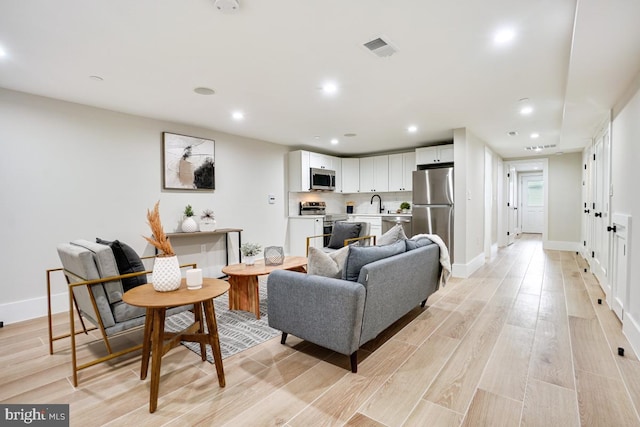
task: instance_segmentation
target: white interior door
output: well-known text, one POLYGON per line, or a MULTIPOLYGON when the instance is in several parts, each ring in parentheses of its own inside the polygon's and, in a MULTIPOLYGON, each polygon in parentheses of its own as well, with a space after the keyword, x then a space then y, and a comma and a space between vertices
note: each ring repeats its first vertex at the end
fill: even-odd
POLYGON ((507 174, 508 185, 507 194, 508 199, 507 202, 507 221, 508 225, 507 234, 507 245, 514 243, 517 232, 517 197, 516 174, 515 168, 512 166, 508 169, 507 174))
POLYGON ((591 228, 592 230, 591 221, 591 180, 590 176, 591 164, 590 159, 592 155, 591 148, 589 148, 584 150, 583 157, 583 169, 582 190, 583 209, 582 232, 583 241, 582 250, 582 254, 583 258, 588 259, 590 258, 591 248, 592 243, 591 240, 591 228))
POLYGON ((623 320, 625 309, 628 303, 628 259, 628 245, 631 217, 627 215, 614 214, 612 217, 612 226, 608 229, 612 233, 611 264, 610 274, 611 288, 611 298, 608 299, 608 303, 620 320, 623 320))
POLYGON ((606 294, 610 294, 610 283, 608 278, 609 260, 609 247, 610 243, 607 228, 609 224, 609 155, 610 151, 609 136, 608 130, 605 130, 603 134, 596 139, 593 150, 592 165, 593 201, 591 206, 592 224, 591 237, 592 235, 592 248, 591 269, 598 279, 606 294))
POLYGON ((520 192, 521 196, 520 200, 521 230, 524 233, 542 233, 543 229, 544 207, 544 183, 542 173, 534 174, 520 174, 520 192))

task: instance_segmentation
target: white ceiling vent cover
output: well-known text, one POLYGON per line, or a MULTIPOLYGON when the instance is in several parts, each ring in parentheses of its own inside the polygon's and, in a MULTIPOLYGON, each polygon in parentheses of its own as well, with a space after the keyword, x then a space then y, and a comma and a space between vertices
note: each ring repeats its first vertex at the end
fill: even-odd
POLYGON ((375 39, 368 42, 364 43, 364 47, 376 55, 380 57, 387 57, 392 55, 397 52, 397 49, 389 42, 381 37, 375 39))

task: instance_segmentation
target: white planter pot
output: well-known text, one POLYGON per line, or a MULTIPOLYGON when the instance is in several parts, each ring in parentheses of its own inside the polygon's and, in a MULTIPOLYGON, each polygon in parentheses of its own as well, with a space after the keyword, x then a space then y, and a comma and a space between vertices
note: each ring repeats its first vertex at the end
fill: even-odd
POLYGON ((207 231, 215 231, 216 227, 216 220, 212 220, 208 219, 210 220, 201 220, 200 225, 200 231, 204 232, 207 231))
POLYGON ((183 220, 183 221, 181 225, 181 228, 183 232, 194 232, 198 231, 198 225, 194 218, 192 217, 188 217, 183 220))
POLYGON ((164 257, 160 256, 155 258, 152 276, 152 282, 154 290, 161 292, 166 292, 175 290, 179 288, 181 283, 181 274, 177 256, 164 257))
POLYGON ((246 256, 245 254, 244 259, 244 263, 247 265, 254 265, 255 263, 256 256, 254 255, 250 256, 246 256))

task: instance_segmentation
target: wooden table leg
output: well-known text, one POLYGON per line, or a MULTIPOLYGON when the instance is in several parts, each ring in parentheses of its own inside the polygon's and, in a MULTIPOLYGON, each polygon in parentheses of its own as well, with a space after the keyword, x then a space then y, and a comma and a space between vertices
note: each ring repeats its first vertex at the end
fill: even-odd
MULTIPOLYGON (((203 303, 199 302, 194 304, 194 314, 195 322, 198 322, 199 326, 198 327, 198 334, 204 334, 204 323, 202 315, 203 315, 203 309, 202 304, 203 303)), ((201 357, 202 361, 206 361, 206 344, 202 341, 200 341, 200 347, 201 357)))
POLYGON ((153 313, 152 356, 151 381, 149 410, 151 414, 156 411, 159 391, 160 372, 162 356, 163 356, 164 332, 164 327, 166 308, 153 308, 154 314, 153 313))
POLYGON ((228 280, 230 285, 229 296, 229 310, 242 310, 251 312, 255 314, 257 319, 260 319, 259 300, 259 293, 258 280, 257 276, 235 276, 231 275, 228 280))
POLYGON ((226 383, 224 373, 221 353, 217 325, 213 300, 208 300, 203 302, 204 306, 206 322, 207 322, 208 333, 210 346, 211 346, 219 384, 220 387, 225 387, 226 383))
POLYGON ((148 307, 146 310, 142 354, 142 358, 140 378, 142 380, 146 379, 148 371, 149 360, 151 348, 152 333, 153 327, 153 315, 154 311, 148 307))

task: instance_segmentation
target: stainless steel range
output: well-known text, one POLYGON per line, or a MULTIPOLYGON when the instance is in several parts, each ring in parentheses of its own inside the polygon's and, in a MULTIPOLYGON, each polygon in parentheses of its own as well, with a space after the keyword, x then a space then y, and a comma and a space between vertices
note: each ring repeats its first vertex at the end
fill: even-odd
MULTIPOLYGON (((299 214, 302 216, 309 215, 318 215, 323 217, 323 234, 331 235, 334 223, 337 221, 343 221, 347 220, 347 214, 343 213, 326 213, 326 202, 320 201, 308 201, 306 202, 300 202, 299 214)), ((323 246, 328 246, 330 238, 330 236, 325 236, 324 239, 323 246)))

